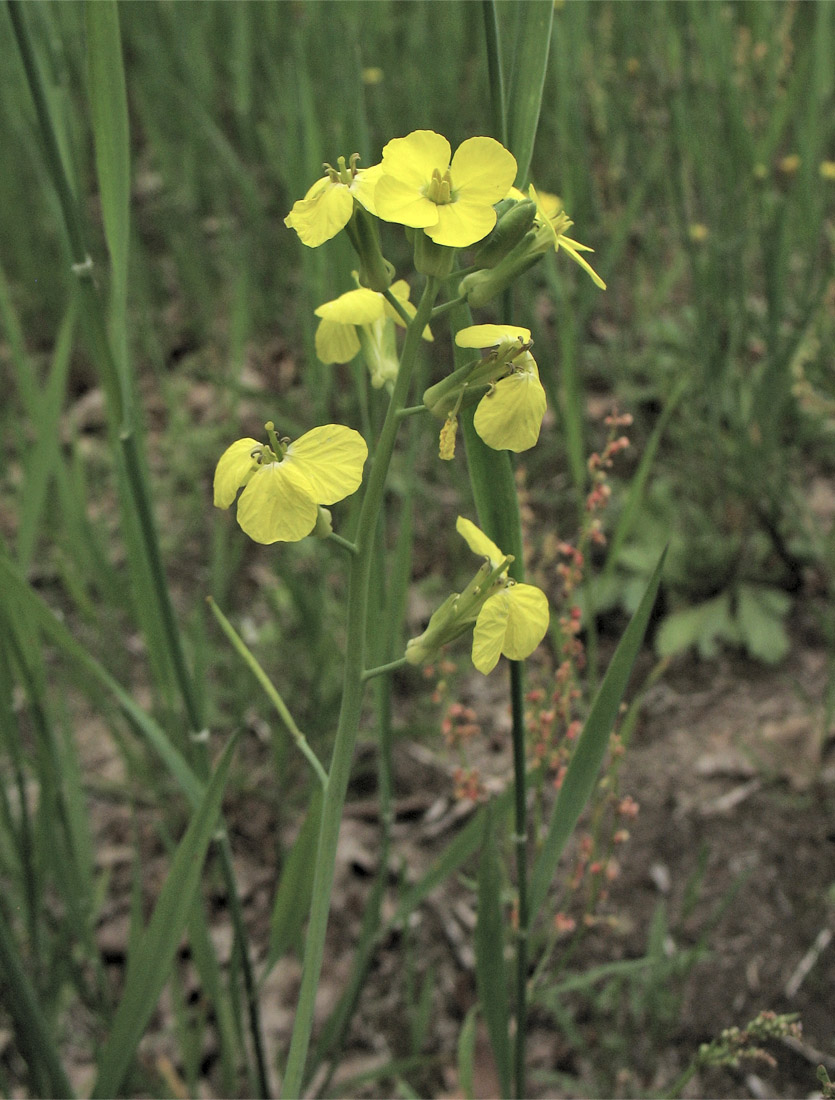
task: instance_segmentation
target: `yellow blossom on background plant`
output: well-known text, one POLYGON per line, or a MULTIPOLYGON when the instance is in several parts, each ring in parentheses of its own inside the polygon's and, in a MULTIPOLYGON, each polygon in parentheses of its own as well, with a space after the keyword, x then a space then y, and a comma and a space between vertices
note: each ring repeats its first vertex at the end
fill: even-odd
MULTIPOLYGON (((382 386, 387 379, 396 377, 398 364, 392 340, 390 350, 387 337, 392 323, 405 327, 405 323, 399 313, 387 300, 384 294, 360 287, 321 305, 314 311, 320 322, 315 335, 315 345, 318 358, 325 364, 350 362, 361 349, 359 329, 363 329, 368 342, 377 354, 372 353, 373 362, 368 363, 374 386, 382 386)), ((405 280, 398 280, 389 288, 410 317, 415 316, 416 308, 409 300, 410 287, 405 280)), ((434 338, 427 325, 422 337, 430 342, 434 338)))
POLYGON ((272 421, 266 427, 270 442, 265 445, 250 437, 237 440, 221 455, 214 477, 214 505, 225 510, 232 504, 239 489, 243 488, 237 507, 237 522, 249 537, 263 545, 281 541, 299 541, 311 533, 316 525, 320 506, 335 503, 354 493, 361 483, 363 467, 368 453, 366 444, 359 432, 344 426, 331 424, 315 428, 294 441, 277 439, 272 421))
POLYGON ((450 247, 465 247, 479 241, 491 231, 496 222, 495 204, 506 195, 517 171, 516 159, 496 139, 480 136, 467 139, 460 145, 451 159, 451 148, 446 138, 430 130, 417 130, 405 137, 392 139, 384 148, 380 176, 374 195, 377 214, 380 218, 424 231, 437 244, 450 247))
MULTIPOLYGON (((495 592, 487 598, 480 610, 474 626, 472 656, 474 666, 485 675, 495 667, 501 654, 512 660, 524 660, 537 648, 547 632, 550 617, 547 596, 538 588, 503 577, 499 581, 495 592)), ((459 515, 455 527, 473 552, 488 559, 492 568, 498 567, 507 557, 474 523, 459 515)))
POLYGON ((456 334, 455 341, 459 347, 485 349, 489 348, 508 356, 509 372, 493 383, 476 408, 473 423, 480 438, 493 449, 519 452, 528 450, 537 443, 547 404, 545 392, 539 379, 537 364, 530 352, 530 330, 517 326, 487 324, 467 327, 456 334))
POLYGON ((353 213, 355 199, 372 214, 376 213, 374 202, 374 192, 381 170, 380 164, 362 170, 356 166, 360 156, 353 153, 347 166, 344 157, 339 157, 337 170, 325 164, 327 174, 310 187, 303 199, 297 200, 284 222, 286 226, 295 229, 303 243, 310 247, 317 247, 338 234, 348 223, 353 213))

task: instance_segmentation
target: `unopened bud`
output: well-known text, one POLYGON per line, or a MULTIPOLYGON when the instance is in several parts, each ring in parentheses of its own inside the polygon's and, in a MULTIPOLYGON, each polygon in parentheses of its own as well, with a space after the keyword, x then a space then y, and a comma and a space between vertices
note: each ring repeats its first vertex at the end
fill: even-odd
POLYGON ((414 240, 414 261, 416 270, 423 275, 439 278, 445 278, 451 273, 456 249, 438 244, 420 230, 416 230, 414 240))
POLYGON ((511 252, 533 226, 537 211, 535 203, 529 200, 518 202, 507 200, 513 204, 498 220, 496 226, 474 255, 474 265, 480 268, 493 268, 511 252))

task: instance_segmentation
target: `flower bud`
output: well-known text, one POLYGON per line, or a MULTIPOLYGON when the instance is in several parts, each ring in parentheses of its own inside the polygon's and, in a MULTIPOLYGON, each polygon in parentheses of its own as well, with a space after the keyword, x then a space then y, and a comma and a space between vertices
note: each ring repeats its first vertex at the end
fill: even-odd
POLYGON ((540 250, 535 250, 536 232, 530 229, 518 244, 493 268, 479 271, 466 276, 459 285, 458 294, 466 297, 471 308, 479 308, 501 293, 517 278, 537 262, 544 253, 540 250))
POLYGON ((317 517, 315 525, 312 531, 310 532, 312 536, 321 539, 327 539, 332 533, 332 513, 327 509, 319 504, 317 517))
POLYGON ((477 250, 474 257, 474 265, 480 268, 493 268, 511 252, 533 226, 537 212, 535 203, 529 200, 518 202, 511 200, 504 200, 511 203, 510 207, 499 219, 494 229, 477 250))
POLYGON ((360 260, 359 281, 361 286, 382 293, 389 289, 394 278, 395 271, 393 265, 383 257, 376 228, 371 216, 359 203, 355 202, 353 215, 348 227, 350 238, 360 260))

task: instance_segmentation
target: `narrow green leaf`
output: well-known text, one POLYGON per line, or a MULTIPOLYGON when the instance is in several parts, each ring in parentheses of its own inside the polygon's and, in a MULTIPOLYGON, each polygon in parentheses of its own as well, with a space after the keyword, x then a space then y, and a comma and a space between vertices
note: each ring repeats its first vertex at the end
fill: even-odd
POLYGON ((478 875, 478 909, 474 940, 476 981, 480 1007, 485 1019, 497 1068, 503 1097, 510 1095, 511 1059, 508 1028, 509 1014, 504 956, 504 926, 502 918, 501 898, 502 876, 494 830, 494 808, 491 803, 487 808, 478 875))
POLYGON ((518 168, 516 186, 522 188, 527 186, 534 144, 539 122, 543 90, 547 68, 554 8, 553 0, 525 0, 517 6, 517 31, 512 78, 507 102, 509 106, 508 124, 509 148, 516 158, 518 168))
POLYGON ((316 852, 321 816, 322 790, 317 787, 308 808, 305 820, 281 872, 271 915, 269 947, 264 972, 265 976, 270 973, 274 964, 291 946, 301 953, 302 928, 309 909, 316 852))
POLYGON ((474 1070, 476 1029, 478 1006, 474 1004, 468 1012, 460 1031, 457 1045, 459 1086, 466 1100, 473 1100, 474 1094, 474 1070))
POLYGON ((576 825, 580 815, 593 790, 634 662, 640 649, 659 587, 663 565, 666 555, 666 548, 658 562, 639 606, 620 641, 596 696, 566 773, 554 809, 547 837, 534 867, 531 884, 531 922, 535 917, 544 901, 564 848, 576 825))
POLYGON ((86 0, 85 9, 88 55, 88 73, 92 129, 95 148, 95 158, 105 233, 112 266, 114 323, 117 333, 124 332, 128 269, 130 174, 129 123, 117 0, 86 0))
POLYGON ((208 784, 202 801, 177 849, 149 925, 138 948, 138 959, 129 969, 128 980, 107 1041, 101 1054, 97 1077, 92 1095, 98 1098, 118 1095, 137 1046, 161 993, 199 885, 204 859, 215 828, 238 734, 230 739, 208 784))
POLYGON ((42 1013, 35 990, 29 979, 17 949, 2 906, 0 906, 0 975, 4 992, 4 1006, 11 1016, 18 1048, 29 1068, 36 1094, 64 1097, 72 1097, 74 1093, 58 1057, 54 1044, 52 1032, 42 1013))
POLYGON ((198 805, 203 795, 203 786, 181 754, 173 745, 164 731, 152 717, 146 713, 90 653, 78 642, 36 593, 27 584, 8 560, 0 556, 0 574, 4 586, 18 598, 32 622, 37 624, 51 640, 63 650, 71 659, 80 664, 112 694, 125 714, 161 758, 193 806, 198 805))

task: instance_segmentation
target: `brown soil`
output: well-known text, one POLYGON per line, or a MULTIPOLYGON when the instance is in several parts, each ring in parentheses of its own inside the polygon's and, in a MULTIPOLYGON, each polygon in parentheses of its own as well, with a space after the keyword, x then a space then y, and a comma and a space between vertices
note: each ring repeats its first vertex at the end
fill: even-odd
MULTIPOLYGON (((802 1015, 803 1041, 772 1045, 773 1066, 764 1061, 699 1074, 687 1084, 684 1096, 807 1096, 814 1092, 819 1059, 835 1070, 831 1020, 835 948, 828 943, 835 878, 834 764, 828 757, 825 700, 830 672, 824 650, 801 644, 777 670, 729 656, 710 663, 680 662, 649 691, 622 768, 619 787, 641 805, 628 842, 617 851, 620 874, 572 957, 567 974, 583 974, 600 964, 646 956, 651 927, 661 928, 660 961, 646 980, 604 980, 563 1000, 576 1029, 572 1035, 535 1007, 530 1019, 530 1092, 537 1096, 663 1095, 702 1043, 768 1009, 802 1015)), ((420 1049, 425 1064, 405 1074, 420 1095, 460 1096, 455 1051, 461 1024, 474 996, 473 950, 474 900, 470 887, 453 876, 414 913, 407 930, 390 930, 377 948, 329 1095, 394 1096, 397 1084, 391 1076, 356 1084, 356 1076, 413 1053, 407 1002, 410 981, 418 993, 428 975, 431 1001, 420 1049)), ((416 879, 473 811, 453 799, 450 762, 437 740, 399 740, 396 753, 396 823, 384 920, 394 911, 397 878, 416 879)), ((363 746, 342 832, 325 969, 317 1005, 317 1020, 325 1019, 344 989, 379 858, 379 826, 373 788, 373 746, 363 746)), ((274 885, 275 836, 290 844, 297 822, 279 823, 269 795, 269 762, 255 759, 225 805, 257 966, 264 962, 274 885)), ((112 872, 110 896, 98 939, 116 978, 124 965, 132 865, 132 809, 100 792, 91 794, 100 863, 112 872)), ((272 1067, 287 1049, 301 967, 292 956, 276 965, 262 990, 263 1024, 272 1067)), ((168 991, 141 1048, 144 1063, 176 1094, 182 1089, 168 991)), ((498 787, 509 767, 504 704, 482 696, 477 704, 484 730, 483 763, 498 787)), ((80 746, 88 773, 118 781, 122 770, 99 721, 85 722, 80 746)), ((154 810, 139 808, 145 886, 151 899, 161 881, 167 861, 154 831, 154 810)), ((497 1085, 485 1037, 478 1036, 475 1080, 477 1096, 495 1096, 497 1085)), ((219 1088, 212 1027, 206 1028, 200 1094, 217 1097, 219 1088)), ((213 934, 223 960, 232 942, 221 891, 216 890, 213 934)), ((79 1048, 73 1076, 81 1091, 88 1089, 92 1073, 79 1048)), ((184 944, 183 975, 190 1002, 201 1004, 184 944)))

